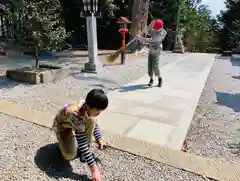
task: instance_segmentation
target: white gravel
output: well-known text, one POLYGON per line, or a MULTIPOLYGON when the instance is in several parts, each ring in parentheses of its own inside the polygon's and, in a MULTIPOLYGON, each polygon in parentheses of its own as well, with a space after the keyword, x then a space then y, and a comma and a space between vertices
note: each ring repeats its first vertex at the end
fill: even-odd
MULTIPOLYGON (((60 155, 55 142, 55 137, 49 129, 3 115, 0 115, 0 180, 5 181, 51 181, 55 180, 70 181, 90 181, 90 174, 87 166, 83 164, 77 159, 72 161, 70 165, 60 159, 60 155)), ((95 154, 100 160, 99 164, 100 170, 103 176, 103 181, 151 181, 204 181, 205 179, 195 174, 184 171, 153 161, 146 159, 124 152, 108 148, 105 152, 96 151, 95 154)))
POLYGON ((240 73, 240 61, 231 61, 227 59, 216 59, 206 85, 204 89, 197 108, 190 128, 186 140, 186 144, 188 148, 189 146, 188 152, 192 152, 201 155, 220 158, 224 158, 232 162, 236 163, 240 163, 240 124, 239 120, 240 112, 240 81, 239 77, 240 73))
MULTIPOLYGON (((130 82, 147 74, 147 56, 130 56, 125 65, 108 66, 100 69, 100 73, 97 77, 92 75, 90 76, 85 76, 79 73, 79 71, 72 75, 62 80, 56 82, 43 85, 29 85, 19 84, 15 82, 8 80, 4 77, 0 78, 0 86, 4 91, 3 95, 2 93, 1 99, 12 103, 18 104, 26 108, 31 109, 42 111, 47 110, 53 110, 62 106, 68 101, 72 101, 77 100, 84 97, 89 90, 93 88, 99 87, 107 91, 111 90, 129 82, 130 82)), ((161 66, 174 61, 182 57, 182 54, 178 54, 164 53, 161 58, 161 66)))

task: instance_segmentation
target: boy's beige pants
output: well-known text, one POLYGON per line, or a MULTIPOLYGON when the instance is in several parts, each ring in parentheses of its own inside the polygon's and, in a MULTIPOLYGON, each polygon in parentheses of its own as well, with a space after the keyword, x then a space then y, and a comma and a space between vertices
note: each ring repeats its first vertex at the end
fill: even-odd
MULTIPOLYGON (((70 129, 67 129, 56 131, 56 136, 59 143, 59 147, 64 159, 69 160, 71 160, 75 158, 77 154, 77 141, 72 128, 68 128, 70 129)), ((89 144, 91 143, 93 138, 92 138, 94 127, 95 129, 95 121, 91 119, 86 119, 85 127, 86 129, 86 136, 89 143, 89 144)))
POLYGON ((57 132, 56 134, 59 145, 59 147, 64 158, 64 159, 68 160, 72 160, 76 157, 77 153, 76 139, 74 133, 73 135, 72 129, 65 129, 67 130, 57 132))
MULTIPOLYGON (((54 119, 53 127, 52 127, 56 134, 56 135, 59 145, 60 150, 65 160, 71 160, 75 158, 77 154, 77 141, 75 135, 74 136, 72 125, 66 122, 65 116, 63 116, 63 112, 62 109, 54 119), (65 124, 65 128, 63 129, 59 128, 59 124, 60 126, 63 122, 65 124), (69 128, 66 128, 66 124, 67 125, 69 124, 69 128)), ((96 120, 90 117, 86 117, 85 115, 84 119, 85 125, 84 124, 85 128, 86 137, 89 143, 93 142, 92 141, 92 137, 94 128, 95 128, 96 120)))

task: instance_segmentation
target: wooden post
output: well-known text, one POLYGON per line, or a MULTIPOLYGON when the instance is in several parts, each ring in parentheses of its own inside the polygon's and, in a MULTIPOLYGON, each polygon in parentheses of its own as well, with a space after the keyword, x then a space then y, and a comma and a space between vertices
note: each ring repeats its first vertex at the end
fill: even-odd
POLYGON ((120 17, 120 19, 118 23, 120 24, 120 28, 119 31, 121 35, 121 43, 122 45, 121 50, 122 48, 121 55, 121 64, 124 64, 125 62, 125 57, 126 59, 125 53, 126 53, 125 49, 126 43, 126 33, 128 33, 128 30, 127 25, 131 23, 132 22, 125 17, 120 17))
POLYGON ((123 33, 122 36, 122 43, 123 51, 121 53, 121 64, 124 64, 125 62, 125 33, 123 33))

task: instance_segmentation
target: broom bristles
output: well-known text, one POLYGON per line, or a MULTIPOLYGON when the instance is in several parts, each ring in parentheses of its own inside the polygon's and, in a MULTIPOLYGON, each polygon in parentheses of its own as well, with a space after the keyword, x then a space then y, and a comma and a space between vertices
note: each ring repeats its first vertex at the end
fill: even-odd
MULTIPOLYGON (((130 44, 134 41, 135 41, 135 38, 134 38, 124 47, 122 47, 115 52, 111 54, 108 56, 107 55, 107 60, 109 63, 113 63, 119 56, 124 49, 127 49, 130 44)), ((148 29, 152 27, 154 22, 153 20, 147 27, 146 26, 142 32, 140 32, 140 34, 141 36, 148 31, 148 29)))
POLYGON ((122 48, 120 48, 120 49, 113 53, 108 56, 107 59, 109 63, 112 63, 118 58, 122 51, 122 48))

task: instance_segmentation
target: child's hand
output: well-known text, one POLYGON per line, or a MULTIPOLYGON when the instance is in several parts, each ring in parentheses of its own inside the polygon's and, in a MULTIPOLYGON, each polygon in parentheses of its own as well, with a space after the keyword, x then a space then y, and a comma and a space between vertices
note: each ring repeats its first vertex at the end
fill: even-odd
POLYGON ((102 139, 97 142, 97 143, 100 150, 103 150, 105 148, 107 144, 106 143, 103 139, 102 139))
POLYGON ((77 117, 79 113, 79 110, 74 110, 72 113, 73 115, 77 117))
POLYGON ((101 181, 101 177, 100 172, 97 166, 92 166, 91 170, 92 174, 91 172, 92 177, 92 181, 101 181))

